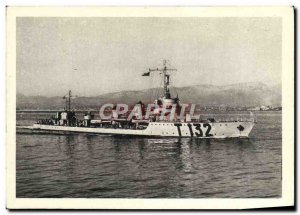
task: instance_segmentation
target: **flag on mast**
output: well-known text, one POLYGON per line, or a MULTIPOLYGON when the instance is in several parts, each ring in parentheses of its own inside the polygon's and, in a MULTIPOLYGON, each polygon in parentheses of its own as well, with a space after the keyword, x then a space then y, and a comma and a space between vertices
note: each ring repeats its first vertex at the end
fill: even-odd
POLYGON ((150 71, 145 73, 141 76, 150 76, 150 71))

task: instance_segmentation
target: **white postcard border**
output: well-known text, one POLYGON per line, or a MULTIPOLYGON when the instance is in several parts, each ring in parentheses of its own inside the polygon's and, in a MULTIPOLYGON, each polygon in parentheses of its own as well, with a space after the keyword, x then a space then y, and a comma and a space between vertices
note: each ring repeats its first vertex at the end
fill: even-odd
POLYGON ((7 6, 7 32, 6 36, 7 42, 7 51, 6 80, 7 84, 6 95, 6 154, 7 158, 6 163, 6 207, 10 209, 233 209, 290 206, 294 204, 294 7, 11 7, 7 6), (119 199, 113 198, 109 199, 57 198, 16 198, 16 17, 282 17, 282 123, 283 127, 282 150, 282 198, 252 198, 242 199, 230 198, 226 199, 222 198, 218 199, 205 198, 193 199, 119 199))

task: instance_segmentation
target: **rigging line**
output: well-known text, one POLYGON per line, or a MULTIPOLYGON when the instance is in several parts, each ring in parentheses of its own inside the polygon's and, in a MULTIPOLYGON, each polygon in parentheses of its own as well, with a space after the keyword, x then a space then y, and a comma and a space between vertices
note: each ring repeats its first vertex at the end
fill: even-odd
POLYGON ((150 98, 149 102, 151 103, 155 95, 155 90, 154 86, 155 80, 155 76, 152 72, 150 75, 150 88, 148 89, 149 91, 149 98, 150 96, 149 100, 150 98))
MULTIPOLYGON (((145 89, 146 100, 147 98, 148 100, 150 96, 150 92, 148 90, 149 87, 145 89)), ((148 84, 149 82, 151 86, 151 75, 149 75, 148 80, 149 78, 148 84)), ((144 100, 144 102, 145 102, 145 101, 144 100)))
POLYGON ((174 73, 173 71, 172 75, 173 75, 171 80, 170 78, 170 90, 173 95, 174 98, 175 94, 179 94, 178 93, 173 80, 174 80, 175 72, 174 73))
POLYGON ((156 98, 158 98, 160 89, 161 88, 163 83, 163 79, 160 80, 160 85, 158 86, 156 94, 156 98))
POLYGON ((151 73, 150 75, 150 88, 148 89, 149 93, 148 91, 148 101, 150 98, 150 101, 152 96, 151 93, 152 79, 151 73), (150 89, 151 90, 149 90, 149 89, 150 89))
POLYGON ((155 95, 155 84, 154 86, 155 81, 153 81, 151 88, 151 102, 153 102, 155 95))
POLYGON ((156 96, 157 87, 155 83, 159 82, 159 80, 157 80, 157 76, 155 74, 154 79, 154 81, 152 91, 152 100, 153 100, 157 99, 155 98, 156 96))
MULTIPOLYGON (((154 96, 155 98, 153 99, 157 99, 157 97, 159 86, 155 86, 154 90, 153 88, 154 96)), ((160 84, 159 83, 159 85, 160 85, 160 84)))
POLYGON ((155 99, 157 99, 159 94, 159 90, 162 83, 162 80, 159 78, 157 82, 159 83, 159 85, 155 87, 155 96, 154 94, 155 99))
POLYGON ((151 75, 150 73, 151 80, 150 81, 149 97, 150 96, 149 100, 150 98, 149 103, 151 103, 153 95, 153 89, 152 89, 154 81, 154 75, 151 75))
POLYGON ((154 99, 156 92, 156 87, 154 83, 156 83, 156 75, 155 77, 153 73, 153 78, 154 80, 151 91, 152 92, 152 96, 151 100, 155 100, 154 99))
POLYGON ((154 97, 158 97, 156 96, 157 94, 158 87, 156 86, 154 86, 153 91, 153 96, 155 100, 156 98, 154 97))

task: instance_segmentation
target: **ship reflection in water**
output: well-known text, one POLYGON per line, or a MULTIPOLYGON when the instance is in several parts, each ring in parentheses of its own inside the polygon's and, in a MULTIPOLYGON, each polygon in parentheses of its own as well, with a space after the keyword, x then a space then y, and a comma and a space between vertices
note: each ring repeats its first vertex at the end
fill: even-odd
MULTIPOLYGON (((257 115, 259 122, 251 134, 250 139, 212 139, 146 138, 103 135, 71 134, 67 135, 41 134, 33 134, 21 131, 17 132, 17 184, 16 189, 17 197, 37 197, 60 198, 64 197, 79 198, 222 198, 226 197, 239 198, 262 197, 281 197, 281 113, 262 113, 257 115)), ((17 122, 22 124, 23 117, 17 122)))

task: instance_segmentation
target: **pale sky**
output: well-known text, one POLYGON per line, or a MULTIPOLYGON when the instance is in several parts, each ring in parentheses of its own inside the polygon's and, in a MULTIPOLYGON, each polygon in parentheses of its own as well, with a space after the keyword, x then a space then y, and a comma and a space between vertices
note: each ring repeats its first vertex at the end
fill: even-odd
POLYGON ((259 81, 269 85, 281 84, 281 18, 275 18, 17 18, 17 93, 28 95, 57 96, 63 95, 70 89, 76 94, 82 96, 95 96, 105 93, 126 90, 136 90, 159 86, 158 77, 154 79, 140 76, 150 68, 155 68, 162 65, 162 59, 167 59, 173 67, 178 70, 172 80, 175 87, 204 84, 224 85, 245 82, 255 82, 259 81))

